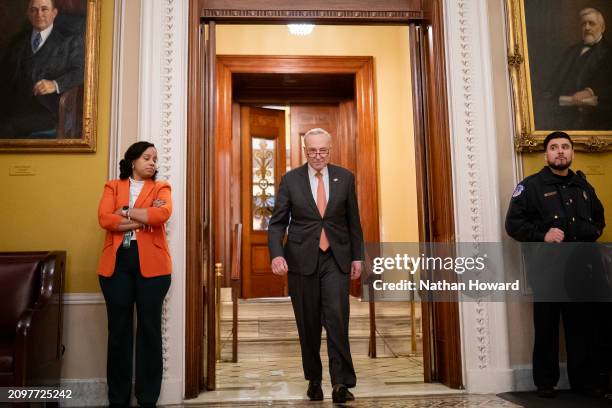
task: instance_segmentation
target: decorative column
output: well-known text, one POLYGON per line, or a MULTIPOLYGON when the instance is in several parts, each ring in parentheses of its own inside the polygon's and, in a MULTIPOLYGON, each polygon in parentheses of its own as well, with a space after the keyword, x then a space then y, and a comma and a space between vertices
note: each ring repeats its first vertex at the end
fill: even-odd
MULTIPOLYGON (((497 146, 493 88, 492 61, 488 15, 488 0, 445 0, 445 41, 447 52, 448 87, 455 205, 456 238, 458 242, 501 242, 503 221, 500 209, 498 164, 499 156, 497 146)), ((506 306, 504 302, 491 302, 485 298, 460 303, 462 350, 464 366, 464 382, 468 391, 474 393, 495 393, 513 389, 513 377, 509 362, 508 329, 506 306)))
POLYGON ((165 302, 163 316, 164 377, 159 405, 182 403, 183 398, 184 356, 184 318, 186 218, 186 200, 185 196, 186 174, 187 64, 188 46, 188 0, 141 0, 142 19, 141 23, 140 68, 139 140, 148 140, 155 144, 158 151, 159 179, 166 180, 172 185, 173 213, 168 225, 168 241, 173 264, 172 284, 165 302))

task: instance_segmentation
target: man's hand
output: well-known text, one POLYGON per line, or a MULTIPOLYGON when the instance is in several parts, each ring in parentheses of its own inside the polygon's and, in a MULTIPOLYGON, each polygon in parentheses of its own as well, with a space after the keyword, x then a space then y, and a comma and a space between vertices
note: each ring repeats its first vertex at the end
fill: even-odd
POLYGON ((288 273, 288 266, 284 257, 280 256, 276 256, 278 257, 273 258, 271 262, 271 266, 272 272, 276 275, 282 276, 288 273))
POLYGON ((54 93, 56 92, 55 82, 47 80, 44 79, 39 81, 34 85, 33 92, 35 96, 44 95, 54 93))
POLYGON ((563 230, 554 227, 549 229, 544 238, 544 242, 551 243, 558 243, 563 242, 564 238, 564 234, 563 230))
POLYGON ((351 265, 351 280, 355 280, 360 278, 361 273, 362 269, 362 261, 353 261, 351 265))
POLYGON ((594 95, 593 91, 588 88, 577 92, 572 96, 575 101, 577 102, 581 102, 585 100, 586 99, 593 97, 594 95))

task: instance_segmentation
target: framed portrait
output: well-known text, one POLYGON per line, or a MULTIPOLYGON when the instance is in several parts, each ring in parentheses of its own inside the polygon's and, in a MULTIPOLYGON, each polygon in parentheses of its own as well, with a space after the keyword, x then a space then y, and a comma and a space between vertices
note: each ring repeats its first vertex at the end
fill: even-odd
POLYGON ((508 62, 511 76, 515 119, 515 147, 517 151, 528 151, 541 150, 544 137, 554 130, 562 130, 571 135, 577 149, 595 152, 612 150, 612 43, 606 30, 606 22, 612 23, 612 1, 606 0, 506 0, 509 55, 508 62))
POLYGON ((0 25, 4 28, 0 32, 0 152, 96 152, 98 68, 101 0, 12 0, 3 2, 0 12, 0 25))

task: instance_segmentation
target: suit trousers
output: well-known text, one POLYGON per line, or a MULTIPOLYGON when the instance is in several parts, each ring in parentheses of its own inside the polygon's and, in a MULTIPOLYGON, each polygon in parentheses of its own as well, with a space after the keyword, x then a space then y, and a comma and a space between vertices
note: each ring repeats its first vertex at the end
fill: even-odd
POLYGON ((149 278, 142 277, 140 271, 137 241, 132 241, 130 248, 119 247, 117 251, 115 272, 111 277, 99 277, 100 284, 106 302, 108 325, 107 380, 109 404, 116 406, 129 406, 132 384, 133 317, 135 303, 137 319, 135 371, 135 395, 140 405, 155 404, 159 397, 161 386, 163 369, 162 352, 161 321, 163 302, 171 282, 170 274, 149 278))
POLYGON ((533 356, 533 372, 534 382, 537 387, 555 387, 559 379, 559 322, 562 317, 564 330, 567 355, 567 367, 570 386, 572 390, 579 391, 592 384, 594 375, 590 354, 588 338, 590 337, 590 318, 587 303, 553 302, 534 302, 533 314, 535 334, 533 356))
POLYGON ((306 379, 310 381, 322 381, 322 365, 320 355, 320 350, 322 327, 326 329, 329 369, 332 385, 343 384, 350 388, 356 385, 356 377, 350 352, 349 337, 349 301, 350 275, 342 272, 330 249, 325 252, 319 250, 316 271, 310 275, 301 275, 289 273, 288 279, 289 291, 296 319, 301 348, 303 368, 306 379))

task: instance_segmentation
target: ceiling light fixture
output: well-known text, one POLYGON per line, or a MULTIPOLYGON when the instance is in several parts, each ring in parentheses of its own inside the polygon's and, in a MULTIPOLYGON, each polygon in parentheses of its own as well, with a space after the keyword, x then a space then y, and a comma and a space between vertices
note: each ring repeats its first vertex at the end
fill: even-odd
POLYGON ((292 35, 301 36, 305 36, 311 34, 313 30, 315 25, 313 24, 289 24, 287 25, 289 30, 292 35))

